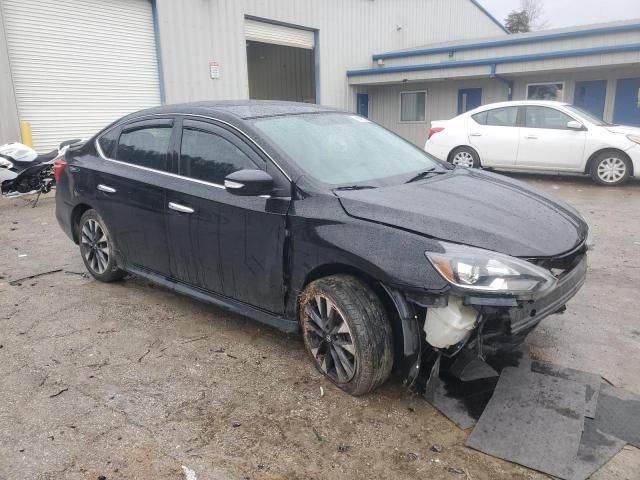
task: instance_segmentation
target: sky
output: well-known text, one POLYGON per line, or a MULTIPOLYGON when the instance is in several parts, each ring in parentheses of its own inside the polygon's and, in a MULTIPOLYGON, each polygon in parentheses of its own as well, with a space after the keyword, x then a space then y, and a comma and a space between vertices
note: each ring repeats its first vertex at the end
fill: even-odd
MULTIPOLYGON (((570 26, 640 18, 640 0, 542 0, 544 8, 544 16, 548 21, 548 25, 544 28, 557 28, 570 26)), ((509 12, 520 7, 520 0, 478 0, 498 20, 503 23, 509 12)))

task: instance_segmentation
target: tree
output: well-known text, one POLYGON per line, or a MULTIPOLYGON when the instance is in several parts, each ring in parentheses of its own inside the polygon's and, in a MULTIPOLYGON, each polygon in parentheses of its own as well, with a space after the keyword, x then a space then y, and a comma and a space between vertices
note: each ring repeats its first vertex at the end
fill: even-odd
POLYGON ((505 20, 505 28, 511 33, 521 33, 542 29, 548 26, 548 22, 544 17, 543 8, 543 0, 521 0, 521 5, 520 10, 513 10, 505 20))

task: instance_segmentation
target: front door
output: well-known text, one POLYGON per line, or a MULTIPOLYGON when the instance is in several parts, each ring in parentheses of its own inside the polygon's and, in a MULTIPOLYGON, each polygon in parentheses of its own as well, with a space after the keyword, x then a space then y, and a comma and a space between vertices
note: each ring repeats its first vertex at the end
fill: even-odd
POLYGON ((169 274, 169 264, 165 220, 164 187, 168 181, 167 170, 168 152, 172 134, 172 119, 158 119, 131 123, 122 128, 113 151, 107 154, 116 158, 101 161, 95 180, 97 209, 115 239, 116 248, 127 264, 143 268, 164 275, 169 274))
POLYGON ((256 151, 235 134, 212 122, 185 119, 182 124, 182 134, 176 146, 176 154, 179 158, 179 177, 167 194, 167 229, 170 248, 172 276, 178 280, 249 304, 276 313, 282 313, 284 307, 283 260, 283 249, 285 238, 286 205, 273 206, 276 199, 257 197, 241 197, 230 194, 224 189, 224 178, 232 172, 243 169, 268 169, 268 165, 256 151))
POLYGON ((575 170, 582 171, 584 162, 584 151, 586 139, 586 130, 567 129, 568 122, 576 119, 554 108, 538 106, 521 107, 525 110, 523 126, 520 130, 520 143, 518 151, 517 167, 556 170, 575 170))
POLYGON ((606 89, 607 84, 606 80, 594 80, 592 81, 579 81, 575 83, 574 105, 588 111, 601 119, 603 118, 605 105, 606 89))
POLYGON ((458 115, 474 109, 481 106, 482 88, 467 88, 465 89, 459 89, 458 94, 458 115))
POLYGON ((631 78, 627 79, 621 79, 617 81, 614 109, 613 122, 617 124, 640 126, 640 78, 631 78))
POLYGON ((368 117, 369 103, 369 98, 368 94, 364 93, 357 93, 357 113, 364 117, 368 117))

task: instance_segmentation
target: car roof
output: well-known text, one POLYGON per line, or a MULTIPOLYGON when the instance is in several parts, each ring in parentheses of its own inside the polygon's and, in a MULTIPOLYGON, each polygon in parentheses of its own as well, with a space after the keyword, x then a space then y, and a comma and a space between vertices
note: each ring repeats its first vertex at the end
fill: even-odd
POLYGON ((566 102, 543 100, 518 100, 516 101, 507 101, 494 103, 483 105, 466 113, 474 112, 478 112, 492 109, 496 108, 512 106, 530 105, 545 106, 566 106, 571 105, 566 102))
POLYGON ((227 100, 225 101, 205 101, 166 105, 143 110, 133 113, 129 118, 148 115, 167 114, 191 114, 210 115, 215 114, 230 115, 243 120, 263 117, 315 113, 338 112, 342 113, 345 111, 315 104, 283 101, 259 100, 227 100))

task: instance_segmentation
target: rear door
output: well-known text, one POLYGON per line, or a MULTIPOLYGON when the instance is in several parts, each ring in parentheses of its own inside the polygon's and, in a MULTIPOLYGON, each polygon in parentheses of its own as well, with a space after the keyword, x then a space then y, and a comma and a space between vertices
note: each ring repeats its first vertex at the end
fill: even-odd
POLYGON ((469 142, 479 153, 482 166, 498 166, 507 167, 515 165, 517 156, 520 138, 518 123, 518 106, 510 106, 480 112, 471 116, 468 125, 469 142))
POLYGON ((224 178, 230 173, 243 169, 270 170, 264 158, 240 137, 219 124, 197 120, 185 119, 182 124, 181 134, 175 152, 179 160, 179 176, 167 193, 167 226, 171 255, 170 259, 172 276, 180 281, 277 313, 283 312, 283 254, 286 215, 288 200, 257 197, 241 197, 230 194, 224 188, 224 178))
POLYGON ((524 113, 523 125, 520 131, 520 146, 518 152, 517 166, 523 168, 575 170, 583 171, 584 159, 584 152, 586 137, 586 130, 567 129, 567 123, 576 119, 552 107, 527 105, 523 107, 524 113))
POLYGON ((167 183, 168 159, 169 146, 173 132, 173 119, 168 118, 133 122, 107 134, 100 142, 104 159, 101 163, 95 177, 95 188, 96 208, 105 221, 115 240, 116 248, 128 264, 166 275, 169 273, 169 260, 164 218, 165 214, 164 187, 167 183))

